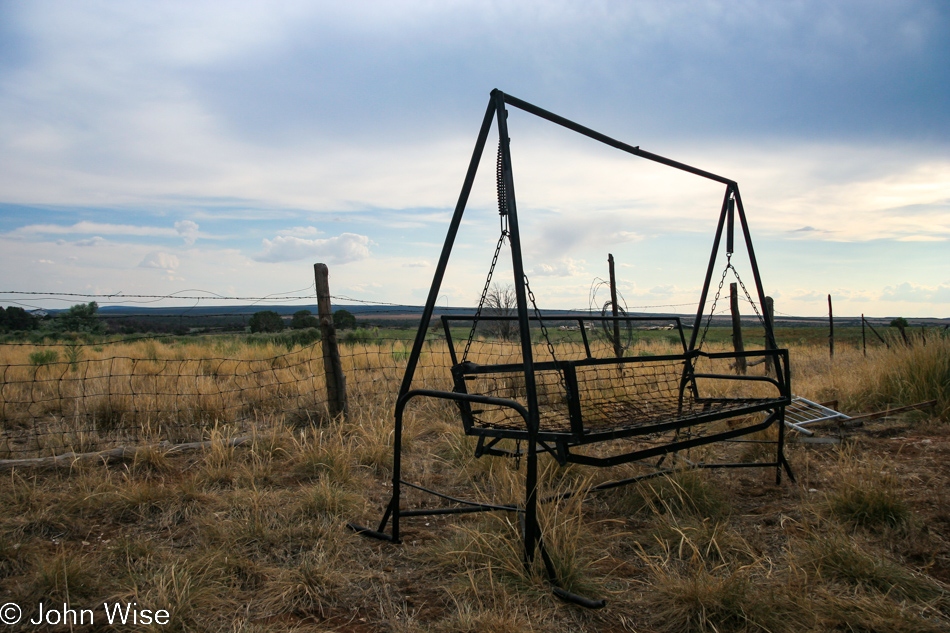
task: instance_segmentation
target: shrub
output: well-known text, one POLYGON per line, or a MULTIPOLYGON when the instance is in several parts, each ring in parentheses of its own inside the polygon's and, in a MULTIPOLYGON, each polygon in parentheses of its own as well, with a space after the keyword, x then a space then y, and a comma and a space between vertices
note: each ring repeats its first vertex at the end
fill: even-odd
POLYGON ((77 371, 79 368, 79 363, 82 359, 83 355, 83 349, 81 345, 77 343, 66 345, 65 351, 66 359, 69 364, 71 371, 77 371))
POLYGON ((31 365, 37 366, 41 366, 56 363, 58 360, 58 352, 54 350, 44 350, 30 353, 28 358, 31 365))
POLYGON ((333 324, 336 329, 351 329, 356 327, 356 319, 354 315, 345 309, 339 309, 333 313, 333 324))
POLYGON ((359 344, 363 345, 380 342, 378 328, 366 329, 368 328, 356 328, 358 329, 346 331, 340 339, 342 343, 352 345, 359 344))
POLYGON ((265 332, 281 332, 284 328, 284 324, 283 320, 277 312, 268 310, 257 312, 253 315, 249 321, 250 330, 252 333, 265 332))
POLYGON ((96 315, 99 307, 97 303, 93 301, 87 304, 79 304, 71 306, 68 311, 56 318, 54 324, 54 329, 61 332, 82 332, 99 333, 103 332, 105 328, 103 323, 96 315))
POLYGON ((22 308, 15 306, 11 306, 6 308, 0 307, 0 332, 11 331, 35 330, 37 326, 37 318, 22 308))
POLYGON ((306 309, 295 312, 290 324, 291 329, 296 330, 310 328, 319 328, 319 321, 317 317, 313 316, 311 311, 306 309))

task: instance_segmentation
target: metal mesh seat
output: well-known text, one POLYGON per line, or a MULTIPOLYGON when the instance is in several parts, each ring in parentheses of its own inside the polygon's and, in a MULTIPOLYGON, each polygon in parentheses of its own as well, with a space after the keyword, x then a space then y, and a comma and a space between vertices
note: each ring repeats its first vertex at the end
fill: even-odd
MULTIPOLYGON (((700 437, 715 438, 720 429, 708 430, 707 425, 720 420, 733 420, 728 430, 733 436, 758 430, 763 417, 752 414, 777 411, 790 402, 781 378, 723 373, 740 357, 768 357, 775 368, 787 368, 787 357, 782 350, 714 354, 682 351, 675 354, 647 357, 598 357, 585 336, 581 358, 533 363, 538 417, 537 439, 557 445, 556 454, 565 462, 592 463, 590 457, 573 453, 571 448, 608 440, 663 435, 687 437, 696 444, 700 437), (705 393, 704 387, 717 381, 720 393, 705 393), (728 385, 728 393, 723 393, 722 383, 728 385)), ((475 405, 461 400, 457 403, 466 433, 485 438, 527 439, 530 433, 526 419, 511 403, 529 406, 522 363, 490 363, 491 357, 481 353, 482 364, 458 361, 452 369, 455 394, 475 394, 493 399, 498 403, 475 405)), ((443 317, 444 329, 451 343, 451 324, 473 317, 443 317)), ((609 458, 610 465, 641 458, 634 450, 625 456, 609 458)), ((609 317, 578 318, 580 330, 588 330, 590 321, 607 321, 609 317)), ((622 317, 626 322, 648 321, 649 317, 622 317)), ((497 357, 506 359, 508 355, 499 347, 497 357)), ((678 331, 682 334, 679 319, 672 318, 678 331)))

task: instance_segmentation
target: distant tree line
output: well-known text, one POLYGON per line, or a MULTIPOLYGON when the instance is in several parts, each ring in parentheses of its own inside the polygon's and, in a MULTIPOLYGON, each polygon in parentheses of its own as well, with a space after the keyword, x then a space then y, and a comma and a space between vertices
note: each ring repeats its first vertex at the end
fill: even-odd
MULTIPOLYGON (((250 319, 249 324, 251 333, 263 333, 280 332, 284 330, 286 326, 284 319, 275 311, 268 310, 254 313, 250 319)), ((318 317, 314 316, 310 310, 303 309, 295 312, 290 321, 289 327, 296 330, 310 328, 318 328, 320 324, 318 317)), ((333 323, 336 330, 356 329, 357 323, 355 316, 345 309, 338 309, 333 314, 333 323)))
MULTIPOLYGON (((270 310, 256 312, 249 319, 243 315, 215 315, 211 317, 161 314, 144 316, 104 316, 100 313, 98 304, 94 301, 73 305, 67 310, 41 318, 20 307, 0 307, 0 334, 39 331, 39 334, 56 335, 76 333, 81 334, 131 334, 145 332, 168 334, 187 334, 193 331, 223 330, 242 331, 249 326, 251 333, 268 333, 284 331, 288 326, 288 322, 277 312, 270 310)), ((319 319, 309 310, 298 310, 289 321, 289 327, 292 331, 319 327, 319 319)), ((344 308, 333 312, 334 327, 339 330, 355 329, 357 325, 356 317, 344 308)))
POLYGON ((87 304, 78 304, 71 307, 64 313, 54 318, 47 318, 41 319, 19 307, 0 308, 0 331, 6 332, 35 330, 41 328, 56 333, 105 333, 105 324, 96 315, 99 306, 95 301, 87 304))

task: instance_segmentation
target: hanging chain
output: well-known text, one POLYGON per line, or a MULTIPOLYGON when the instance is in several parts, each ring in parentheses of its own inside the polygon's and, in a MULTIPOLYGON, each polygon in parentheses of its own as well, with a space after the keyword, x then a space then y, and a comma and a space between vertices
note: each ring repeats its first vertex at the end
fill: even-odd
POLYGON ((548 349, 554 361, 557 361, 556 353, 553 345, 549 337, 547 329, 542 319, 541 313, 537 305, 535 297, 530 287, 527 275, 524 275, 524 282, 527 295, 532 305, 539 322, 540 328, 548 349))
POLYGON ((702 334, 699 345, 697 349, 702 349, 718 302, 728 272, 731 268, 735 275, 735 270, 731 263, 731 253, 727 253, 727 264, 722 274, 712 305, 709 315, 707 318, 702 334))
POLYGON ((498 260, 500 252, 505 241, 509 234, 507 228, 503 226, 502 231, 496 246, 491 264, 475 315, 473 319, 472 327, 463 352, 462 361, 466 361, 474 338, 482 310, 489 292, 494 270, 498 260))
POLYGON ((483 290, 481 294, 470 332, 463 352, 462 361, 466 361, 475 335, 480 317, 489 292, 494 271, 503 245, 506 239, 510 234, 508 224, 507 194, 505 185, 502 146, 501 138, 499 139, 496 162, 496 178, 498 209, 500 220, 500 236, 496 246, 483 290))
POLYGON ((702 349, 712 319, 715 313, 716 305, 721 294, 725 279, 729 270, 732 270, 733 275, 738 282, 747 300, 751 305, 760 324, 764 324, 764 320, 756 304, 753 300, 738 272, 731 263, 731 254, 727 252, 727 265, 723 272, 712 306, 710 313, 706 321, 698 349, 702 349))
POLYGON ((758 319, 761 324, 764 324, 764 318, 760 313, 756 304, 753 300, 751 296, 743 282, 739 276, 737 271, 733 267, 733 272, 747 300, 753 308, 754 312, 758 319))
POLYGON ((561 386, 562 392, 566 397, 570 398, 570 393, 565 380, 564 373, 557 368, 557 358, 555 349, 551 341, 546 327, 544 323, 533 292, 530 287, 527 275, 524 275, 524 282, 527 295, 533 307, 538 320, 542 335, 547 346, 549 352, 555 364, 556 371, 561 386))

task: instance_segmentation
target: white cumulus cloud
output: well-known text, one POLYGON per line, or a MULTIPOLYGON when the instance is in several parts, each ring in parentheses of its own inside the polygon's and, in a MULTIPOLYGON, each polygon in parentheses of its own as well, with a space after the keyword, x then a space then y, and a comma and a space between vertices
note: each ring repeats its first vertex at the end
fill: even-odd
POLYGON ((97 246, 106 242, 104 238, 100 236, 95 236, 90 238, 77 241, 73 243, 77 246, 97 246))
POLYGON ((950 300, 950 284, 940 284, 936 286, 924 286, 908 282, 904 282, 895 286, 889 286, 885 288, 881 296, 881 300, 890 301, 927 302, 942 302, 950 300))
POLYGON ((569 258, 565 258, 561 260, 547 263, 541 263, 531 270, 529 274, 535 276, 570 277, 582 273, 586 262, 585 260, 577 260, 569 258))
POLYGON ((344 233, 338 236, 322 239, 306 239, 294 236, 277 236, 272 240, 266 239, 262 240, 263 250, 254 256, 255 260, 263 262, 285 262, 309 258, 327 263, 339 264, 357 261, 370 256, 369 248, 371 241, 367 236, 351 233, 344 233))
POLYGON ((170 273, 179 267, 179 260, 175 255, 158 251, 152 251, 147 254, 139 264, 139 267, 165 270, 170 273))
POLYGON ((199 230, 199 225, 191 220, 176 221, 174 227, 178 234, 182 236, 187 245, 193 245, 198 236, 199 230))

